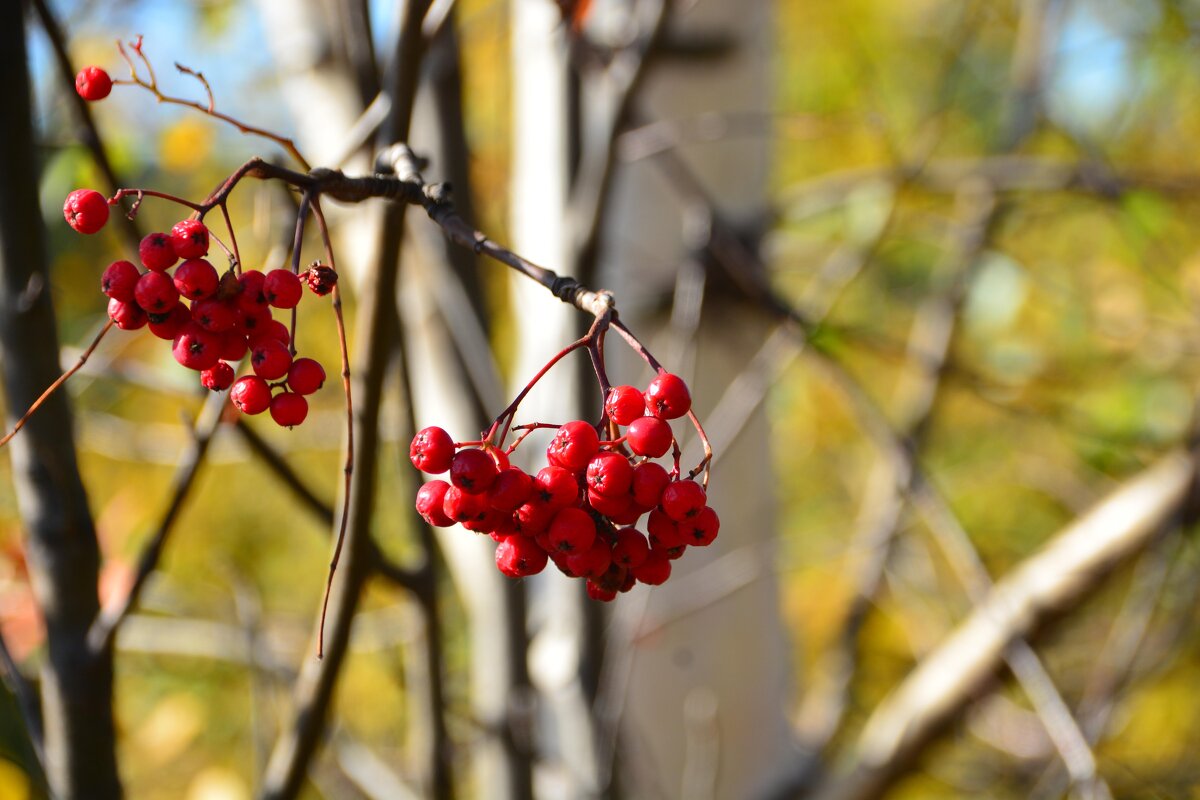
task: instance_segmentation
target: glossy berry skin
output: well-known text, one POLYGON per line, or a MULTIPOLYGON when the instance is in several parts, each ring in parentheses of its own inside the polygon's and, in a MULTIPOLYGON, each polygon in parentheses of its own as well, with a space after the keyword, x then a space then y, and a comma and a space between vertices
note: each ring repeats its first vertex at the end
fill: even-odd
POLYGON ((232 366, 220 360, 216 365, 201 372, 200 380, 203 387, 212 391, 221 391, 230 387, 235 380, 235 373, 232 366))
POLYGON ((562 508, 575 503, 579 496, 580 487, 574 475, 568 470, 562 467, 550 466, 542 469, 534 476, 534 492, 536 497, 549 506, 556 508, 562 508))
POLYGON ((502 573, 513 578, 526 577, 539 573, 544 569, 548 561, 547 553, 528 537, 517 534, 506 537, 497 547, 495 557, 497 566, 502 573))
POLYGON ((425 483, 418 491, 415 502, 416 509, 426 522, 436 527, 448 527, 454 524, 454 520, 447 516, 443 508, 446 492, 451 488, 449 484, 442 480, 434 480, 425 483))
POLYGON ((567 567, 574 577, 599 578, 607 572, 612 562, 611 550, 605 541, 598 536, 589 548, 573 552, 568 554, 566 560, 567 567))
POLYGON ((643 416, 633 421, 629 426, 627 432, 627 443, 632 451, 636 454, 656 458, 665 455, 670 449, 673 436, 669 423, 662 419, 654 416, 643 416))
POLYGON ((86 66, 78 72, 75 78, 75 88, 80 97, 87 101, 92 102, 106 98, 110 94, 113 83, 110 76, 102 68, 95 66, 86 66))
POLYGON ((487 493, 489 506, 498 511, 513 512, 529 500, 533 492, 533 478, 518 467, 509 467, 500 471, 487 493))
POLYGON ((548 529, 548 539, 553 549, 565 553, 582 550, 590 548, 596 536, 595 524, 591 516, 581 509, 573 507, 560 509, 554 517, 548 529))
POLYGON ((478 494, 472 494, 452 485, 446 493, 443 505, 444 513, 454 521, 464 525, 481 522, 486 519, 492 510, 488 507, 485 496, 478 494))
POLYGON ((669 517, 677 522, 682 522, 695 516, 706 506, 707 500, 706 492, 699 484, 692 480, 683 480, 671 483, 664 489, 661 502, 662 509, 669 517))
POLYGON ((657 506, 661 499, 663 491, 670 481, 670 476, 664 467, 652 461, 646 461, 634 468, 631 489, 635 503, 643 509, 648 510, 657 506))
POLYGON ((71 192, 65 200, 63 209, 65 221, 76 231, 85 234, 93 234, 102 229, 109 217, 109 209, 108 204, 103 195, 94 190, 86 189, 78 189, 71 192))
POLYGON ((294 360, 288 372, 287 379, 288 385, 291 390, 302 395, 311 395, 321 388, 326 378, 326 372, 319 362, 312 358, 302 357, 294 360))
POLYGON ((123 330, 136 330, 146 325, 148 321, 145 311, 134 302, 124 302, 114 298, 109 300, 107 311, 109 317, 117 327, 123 330))
POLYGON ((596 493, 610 497, 616 497, 628 493, 633 477, 633 468, 625 457, 617 453, 608 451, 598 453, 587 463, 586 478, 588 488, 596 493))
POLYGON ((291 427, 301 424, 307 416, 308 410, 308 403, 304 397, 296 393, 283 391, 277 394, 272 398, 269 405, 270 415, 275 422, 282 427, 291 427))
POLYGON ((605 411, 611 420, 622 426, 627 426, 634 420, 646 414, 646 406, 642 392, 635 387, 628 385, 623 385, 610 388, 605 404, 605 411))
POLYGON ((107 267, 101 277, 101 285, 102 291, 108 298, 129 302, 134 300, 134 289, 140 277, 140 273, 135 265, 128 261, 121 260, 114 262, 107 267))
POLYGON ((298 276, 286 269, 275 269, 266 274, 263 286, 263 295, 271 306, 281 309, 293 309, 299 302, 303 293, 303 287, 298 276))
POLYGON ((410 460, 417 469, 430 474, 439 474, 449 470, 454 456, 454 445, 452 437, 443 428, 433 426, 422 429, 415 435, 410 445, 410 460))
POLYGON ((191 308, 191 317, 195 322, 206 330, 215 333, 222 333, 233 331, 239 323, 239 317, 234 307, 224 302, 212 298, 194 302, 191 308))
POLYGON ((271 391, 266 381, 256 376, 244 376, 235 381, 230 391, 230 399, 234 406, 243 413, 250 415, 255 415, 267 410, 271 402, 271 391))
POLYGON ((219 277, 215 268, 211 263, 204 259, 199 258, 186 260, 176 268, 174 276, 175 285, 181 296, 185 297, 190 300, 203 300, 215 294, 219 285, 219 277))
POLYGON ((198 220, 186 219, 175 224, 170 232, 172 246, 177 256, 183 259, 199 259, 207 254, 209 247, 209 237, 208 230, 204 224, 198 220))
POLYGON ((140 276, 134 290, 134 298, 138 305, 149 313, 160 314, 169 313, 179 301, 179 294, 170 276, 165 273, 150 271, 140 276))
POLYGON ((497 477, 498 471, 495 463, 491 457, 481 449, 469 448, 458 451, 451 460, 450 471, 451 484, 470 494, 481 495, 489 489, 497 477))
POLYGON ((257 337, 250 345, 250 358, 252 367, 256 375, 267 380, 278 380, 286 375, 292 363, 292 356, 286 345, 273 338, 263 337, 257 337))
POLYGON ((680 546, 685 543, 677 523, 659 509, 654 509, 650 513, 646 524, 651 548, 655 550, 664 550, 680 546))
POLYGON ((219 341, 215 335, 204 330, 194 323, 188 323, 173 341, 172 352, 178 363, 190 369, 201 371, 214 367, 219 360, 219 341))
POLYGON ((147 235, 141 241, 138 248, 140 261, 147 269, 155 271, 164 271, 174 265, 178 259, 171 242, 170 234, 156 232, 147 235))
POLYGON ((585 470, 590 458, 598 452, 600 438, 594 427, 586 421, 576 420, 562 425, 558 430, 547 448, 547 457, 551 465, 559 466, 574 472, 585 470))
POLYGON ((269 316, 269 305, 263 292, 265 279, 265 275, 259 270, 246 270, 237 278, 240 289, 237 299, 238 307, 245 313, 259 313, 266 312, 269 316))
POLYGON ((612 549, 612 561, 625 567, 632 568, 639 566, 646 558, 651 550, 645 535, 633 528, 622 528, 617 531, 616 541, 612 549))
POLYGON ((155 314, 150 316, 149 327, 152 334, 158 338, 172 341, 191 321, 191 316, 188 307, 181 302, 177 302, 170 311, 163 314, 155 314))
POLYGON ((691 407, 691 397, 685 382, 679 377, 671 373, 661 372, 651 381, 644 395, 645 405, 649 413, 658 418, 669 420, 678 418, 687 414, 691 407))
POLYGON ((720 523, 716 513, 711 507, 705 507, 692 517, 678 525, 682 540, 691 546, 706 546, 715 540, 719 531, 720 523))

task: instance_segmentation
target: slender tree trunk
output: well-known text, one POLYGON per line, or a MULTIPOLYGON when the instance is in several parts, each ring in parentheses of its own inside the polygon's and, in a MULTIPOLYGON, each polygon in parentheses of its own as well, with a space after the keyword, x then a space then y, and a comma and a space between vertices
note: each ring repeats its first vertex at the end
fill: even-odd
MULTIPOLYGON (((47 628, 47 655, 41 675, 47 777, 56 796, 63 798, 120 798, 112 704, 113 672, 111 651, 90 654, 86 634, 99 608, 97 589, 99 548, 85 492, 78 470, 66 392, 53 395, 9 446, 18 499, 27 530, 27 555, 31 579, 47 628)), ((0 4, 0 78, 7 114, 0 133, 0 347, 10 423, 59 375, 59 350, 37 194, 37 176, 21 2, 0 4)))

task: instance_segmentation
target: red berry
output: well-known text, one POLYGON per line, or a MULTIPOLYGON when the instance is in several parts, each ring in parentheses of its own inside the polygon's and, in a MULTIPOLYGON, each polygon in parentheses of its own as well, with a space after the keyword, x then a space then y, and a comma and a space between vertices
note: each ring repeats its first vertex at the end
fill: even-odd
POLYGON ((163 271, 174 265, 178 259, 171 242, 170 234, 156 232, 148 235, 142 239, 139 245, 139 257, 145 267, 154 271, 163 271))
POLYGON ((237 327, 239 320, 237 313, 231 305, 216 299, 212 298, 194 302, 191 307, 191 317, 195 322, 206 330, 215 333, 223 333, 232 331, 237 327))
POLYGON ((174 357, 181 365, 194 370, 201 371, 215 366, 219 359, 219 340, 215 335, 201 328, 194 323, 188 323, 174 339, 172 350, 174 357))
POLYGON ((179 301, 179 294, 170 276, 165 273, 150 271, 140 276, 134 290, 134 298, 138 305, 146 311, 150 313, 160 314, 169 313, 179 301))
POLYGON ((494 509, 501 511, 511 512, 515 511, 529 499, 533 490, 533 478, 518 467, 509 467, 500 471, 487 493, 488 503, 494 509))
POLYGON ((338 277, 337 272, 327 265, 317 264, 302 274, 304 281, 312 292, 319 296, 324 296, 330 293, 336 285, 338 277))
POLYGON ((529 576, 542 572, 548 561, 547 553, 528 537, 519 534, 509 536, 497 546, 495 557, 498 569, 507 576, 515 578, 529 576))
POLYGON ((484 495, 468 493, 459 487, 452 485, 445 495, 443 507, 445 514, 455 521, 464 524, 482 521, 487 518, 492 509, 488 506, 484 495))
POLYGON ((602 602, 610 602, 615 599, 617 592, 606 589, 602 587, 594 581, 589 579, 586 583, 586 590, 587 594, 591 599, 602 602))
POLYGON ((642 392, 635 387, 628 385, 623 385, 610 388, 605 404, 605 411, 611 420, 621 426, 627 426, 634 420, 646 414, 646 405, 642 392))
POLYGON ((110 318, 119 329, 126 330, 136 330, 146 325, 148 321, 145 311, 134 302, 124 302, 114 298, 109 300, 107 312, 110 318))
POLYGON ((705 507, 686 521, 680 523, 678 527, 683 541, 692 546, 707 546, 715 539, 719 531, 720 523, 716 513, 711 507, 705 507))
POLYGON ((443 428, 432 426, 423 429, 415 435, 410 445, 410 460, 417 469, 427 473, 436 474, 449 470, 454 453, 454 445, 452 437, 443 428))
POLYGON ((686 415, 691 407, 691 396, 685 383, 679 376, 661 371, 650 383, 644 395, 645 405, 650 414, 665 420, 675 419, 686 415))
POLYGON ((670 449, 673 436, 669 423, 662 419, 654 416, 645 416, 635 419, 629 426, 627 432, 627 442, 635 454, 657 458, 667 453, 670 449))
POLYGON ((307 416, 308 410, 308 404, 304 397, 296 393, 284 391, 274 396, 271 400, 269 406, 271 417, 281 427, 291 427, 301 424, 307 416))
POLYGON ((302 395, 311 395, 321 388, 327 375, 320 363, 312 358, 302 357, 294 360, 288 372, 287 379, 288 385, 291 390, 302 395))
POLYGON ((662 493, 670 481, 670 476, 664 467, 652 461, 645 461, 634 468, 631 488, 635 503, 644 510, 648 510, 657 506, 661 500, 662 493))
POLYGON ((671 483, 664 490, 662 495, 661 506, 664 512, 676 522, 682 522, 695 516, 706 506, 707 500, 706 492, 699 484, 692 480, 683 480, 671 483))
POLYGON ((106 224, 109 214, 108 204, 103 195, 96 191, 87 189, 78 189, 71 192, 65 200, 63 209, 65 219, 72 228, 78 232, 85 234, 95 234, 106 224))
POLYGON ((295 308, 302 296, 303 288, 298 276, 286 269, 274 269, 266 274, 262 291, 268 303, 275 308, 286 309, 295 308))
POLYGON ((256 376, 244 376, 235 381, 230 391, 230 399, 234 406, 244 414, 255 415, 267 410, 271 402, 271 391, 266 381, 256 376))
POLYGON ((443 506, 446 492, 450 489, 450 485, 443 480, 434 480, 426 483, 418 490, 415 503, 416 509, 421 516, 431 525, 438 527, 448 527, 455 523, 444 511, 443 506))
POLYGON ((517 509, 515 517, 518 526, 521 532, 531 534, 546 530, 559 509, 535 498, 523 504, 517 509))
POLYGON ((101 284, 102 292, 110 298, 127 302, 134 301, 134 290, 140 276, 137 267, 128 261, 121 260, 114 262, 107 267, 102 275, 101 284))
POLYGON ((291 340, 290 332, 288 326, 278 320, 272 319, 267 319, 259 331, 255 334, 255 338, 268 338, 276 340, 286 346, 290 344, 291 340))
POLYGON ((278 380, 286 375, 292 363, 292 356, 286 345, 273 338, 259 336, 250 343, 250 356, 251 364, 255 374, 267 380, 278 380))
POLYGON ((232 366, 220 360, 216 365, 201 372, 200 380, 202 385, 206 388, 213 391, 220 391, 230 387, 235 379, 235 373, 232 366))
POLYGON ((664 550, 680 546, 685 543, 679 530, 678 524, 658 508, 650 512, 646 525, 649 535, 649 540, 652 550, 664 550))
POLYGON ((214 266, 206 260, 201 258, 185 260, 175 271, 174 280, 175 286, 181 295, 191 300, 203 300, 215 294, 219 286, 219 276, 214 266))
POLYGON ((596 536, 595 522, 587 512, 574 507, 560 509, 552 520, 548 530, 548 537, 553 549, 565 553, 590 548, 596 536))
POLYGON ((149 320, 151 333, 158 338, 172 341, 191 321, 191 316, 188 307, 181 302, 177 302, 170 311, 162 314, 151 314, 149 320))
POLYGON ((574 475, 568 470, 562 467, 554 466, 549 466, 539 470, 534 479, 534 485, 535 496, 548 505, 557 508, 561 508, 575 503, 579 496, 580 487, 574 475))
POLYGON ((245 313, 266 312, 269 316, 269 305, 263 292, 265 276, 260 270, 245 270, 237 279, 240 286, 237 302, 240 309, 245 313))
POLYGON ((632 573, 638 581, 651 585, 660 585, 668 579, 671 573, 671 567, 670 560, 663 554, 652 551, 640 565, 631 569, 632 573))
POLYGON ((547 458, 552 465, 563 467, 573 472, 579 472, 586 468, 589 459, 598 452, 600 439, 596 429, 589 423, 580 419, 563 424, 558 430, 547 448, 547 458))
POLYGON ((86 66, 77 73, 75 80, 75 86, 77 93, 86 101, 97 101, 103 99, 109 95, 113 84, 111 79, 105 70, 96 66, 86 66))
POLYGON ((589 488, 587 492, 588 505, 597 512, 611 519, 619 517, 623 519, 633 510, 638 510, 633 507, 632 496, 627 493, 613 496, 602 494, 589 488))
POLYGON ((608 497, 619 497, 628 493, 633 477, 633 469, 626 457, 610 451, 597 453, 587 464, 586 477, 588 488, 608 497))
POLYGON ((186 219, 175 224, 172 228, 170 234, 172 246, 176 254, 182 259, 199 259, 207 254, 209 247, 209 231, 201 221, 193 219, 186 219))
POLYGON ((495 462, 487 453, 480 449, 468 448, 459 451, 451 460, 450 469, 451 483, 468 493, 479 495, 487 491, 496 479, 498 472, 495 462))
POLYGON ((650 551, 649 544, 645 535, 633 528, 629 527, 617 530, 616 541, 612 549, 612 558, 613 562, 628 568, 638 567, 645 559, 650 551))
POLYGON ((612 552, 607 543, 600 537, 596 537, 589 549, 576 551, 568 554, 566 560, 567 567, 576 577, 599 578, 606 573, 612 562, 612 552))
POLYGON ((222 360, 233 362, 240 361, 248 353, 248 345, 246 337, 236 330, 231 330, 219 334, 220 340, 219 346, 220 356, 222 360))

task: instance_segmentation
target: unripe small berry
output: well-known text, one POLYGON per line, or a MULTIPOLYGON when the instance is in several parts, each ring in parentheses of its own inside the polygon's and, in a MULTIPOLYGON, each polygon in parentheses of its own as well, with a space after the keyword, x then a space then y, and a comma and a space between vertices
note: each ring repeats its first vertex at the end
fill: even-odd
POLYGON ((114 262, 107 267, 102 275, 101 286, 103 293, 110 298, 127 302, 134 301, 134 290, 140 277, 140 273, 135 265, 128 261, 121 260, 114 262))
POLYGON ((320 389, 326 378, 325 370, 319 362, 312 358, 302 357, 294 360, 288 372, 287 379, 288 385, 291 390, 302 395, 311 395, 320 389))
POLYGON ((286 269, 274 269, 266 274, 263 286, 263 294, 270 305, 280 309, 291 309, 296 307, 302 297, 303 287, 297 275, 286 269))
POLYGON ((177 263, 178 257, 172 245, 170 235, 162 232, 155 232, 144 237, 139 244, 139 258, 146 268, 155 271, 164 271, 177 263))
POLYGON ((250 415, 255 415, 267 410, 271 402, 271 391, 266 381, 256 376, 244 376, 235 381, 230 391, 230 399, 234 406, 243 413, 250 415))
POLYGON ((174 276, 174 283, 180 295, 191 300, 203 300, 215 294, 219 285, 219 277, 214 265, 202 258, 193 258, 185 261, 176 268, 174 276))
POLYGON ((274 396, 270 401, 269 408, 272 419, 282 427, 291 427, 301 424, 307 416, 308 410, 308 404, 305 398, 297 393, 283 391, 274 396))
POLYGON ((110 94, 113 83, 106 71, 97 66, 86 66, 78 72, 75 78, 75 88, 80 97, 87 101, 92 102, 106 98, 110 94))
POLYGON ((430 426, 419 431, 414 437, 410 445, 410 460, 416 468, 427 473, 436 474, 446 472, 450 467, 454 454, 454 445, 452 437, 442 427, 430 426))
POLYGON ((235 373, 232 366, 220 360, 216 365, 201 372, 200 379, 202 386, 212 391, 220 391, 230 387, 235 380, 235 373))
POLYGON ((186 219, 175 224, 172 228, 170 234, 172 246, 178 257, 185 259, 199 259, 207 254, 209 247, 209 236, 208 229, 201 221, 193 219, 186 219))
POLYGON ((145 311, 134 302, 124 302, 114 298, 109 300, 107 311, 109 317, 117 327, 123 330, 136 330, 146 325, 148 321, 145 311))
POLYGON ((93 234, 102 229, 109 217, 109 210, 107 201, 98 191, 87 189, 78 189, 71 192, 65 200, 63 209, 65 221, 76 231, 85 234, 93 234))
POLYGON ((667 420, 679 418, 687 414, 691 407, 691 397, 685 382, 679 376, 661 371, 650 383, 644 395, 645 404, 648 412, 654 416, 667 420))

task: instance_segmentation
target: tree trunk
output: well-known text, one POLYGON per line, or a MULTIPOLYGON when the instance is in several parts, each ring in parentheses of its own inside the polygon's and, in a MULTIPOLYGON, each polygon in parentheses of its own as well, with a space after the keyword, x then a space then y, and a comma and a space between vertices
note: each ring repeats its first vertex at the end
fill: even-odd
MULTIPOLYGON (((18 500, 27 529, 27 558, 33 587, 46 624, 48 647, 41 675, 46 772, 53 793, 60 798, 113 798, 121 796, 114 749, 115 737, 112 704, 113 674, 111 649, 92 655, 87 646, 87 632, 99 608, 97 588, 99 548, 85 492, 78 470, 66 392, 56 392, 9 445, 18 500)), ((9 111, 0 131, 0 341, 10 424, 60 375, 58 343, 37 194, 37 176, 21 2, 0 5, 0 78, 9 111)))

